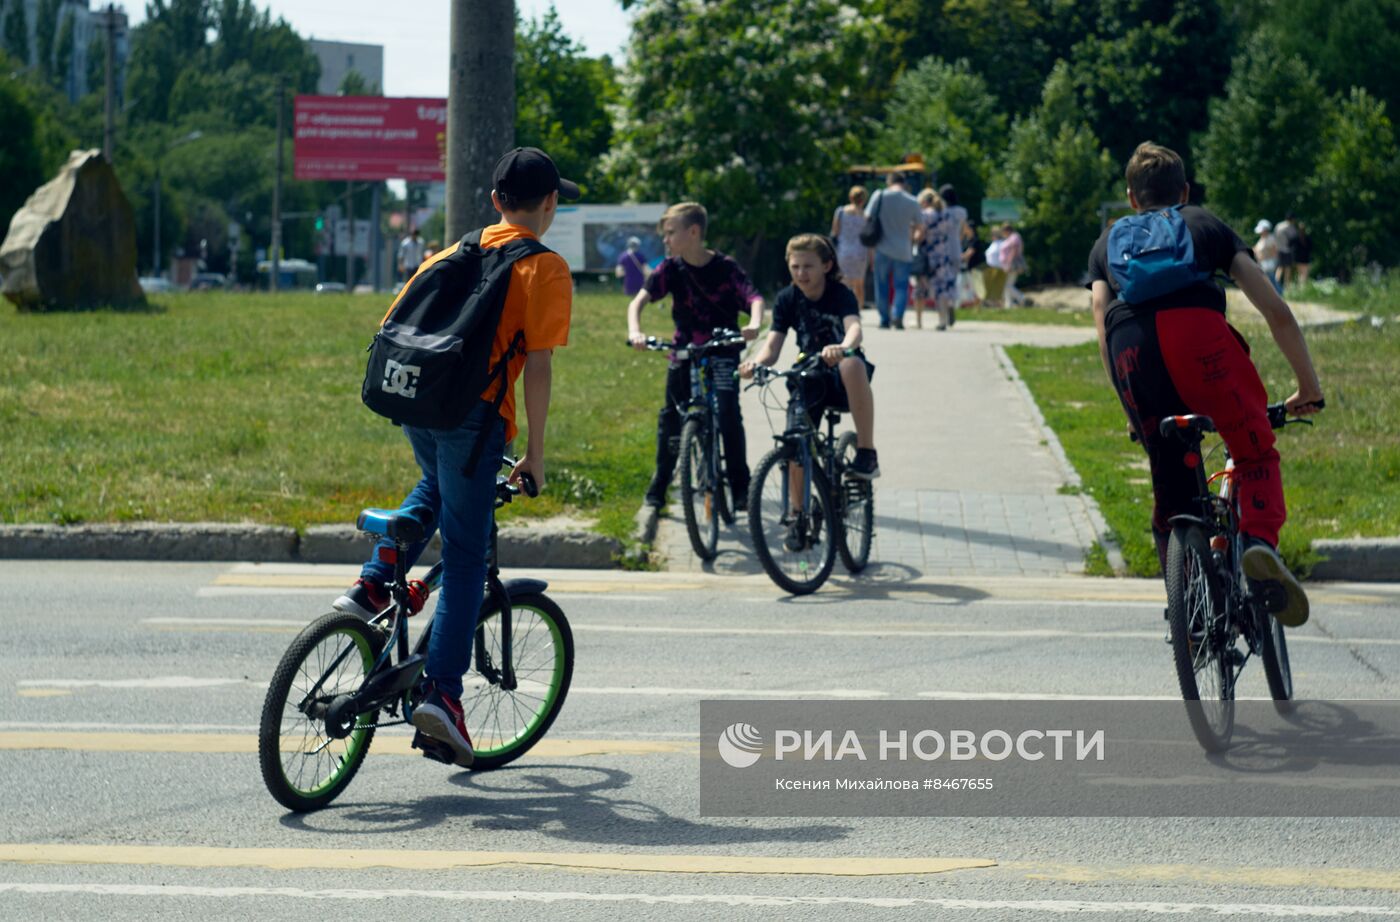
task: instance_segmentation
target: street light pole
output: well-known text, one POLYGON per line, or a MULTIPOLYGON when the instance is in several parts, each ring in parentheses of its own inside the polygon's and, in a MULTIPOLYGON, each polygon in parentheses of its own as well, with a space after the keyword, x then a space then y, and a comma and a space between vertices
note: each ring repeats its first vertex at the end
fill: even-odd
POLYGON ((160 206, 161 186, 161 178, 160 174, 162 158, 174 148, 198 139, 202 136, 202 131, 194 130, 166 146, 156 158, 153 199, 154 213, 153 244, 154 248, 153 259, 153 276, 159 277, 161 261, 161 210, 160 206))
POLYGON ((277 79, 276 148, 276 161, 273 191, 269 291, 278 292, 280 282, 280 254, 282 246, 281 209, 281 190, 283 151, 283 131, 284 85, 283 77, 279 75, 277 79))

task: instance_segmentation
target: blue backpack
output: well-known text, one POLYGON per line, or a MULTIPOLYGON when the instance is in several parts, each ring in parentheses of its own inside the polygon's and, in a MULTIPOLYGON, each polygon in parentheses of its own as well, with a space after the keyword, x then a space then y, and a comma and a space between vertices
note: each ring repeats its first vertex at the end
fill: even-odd
POLYGON ((1123 300, 1129 303, 1141 303, 1211 278, 1211 273, 1200 270, 1195 264, 1194 243, 1178 206, 1164 210, 1133 215, 1117 220, 1110 231, 1107 243, 1109 269, 1123 300))

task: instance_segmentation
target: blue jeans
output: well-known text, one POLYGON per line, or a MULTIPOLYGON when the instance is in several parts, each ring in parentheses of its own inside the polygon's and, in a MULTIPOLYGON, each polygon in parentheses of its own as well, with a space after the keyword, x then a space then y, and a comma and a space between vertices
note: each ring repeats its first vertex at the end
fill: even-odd
MULTIPOLYGON (((495 486, 504 450, 504 422, 490 405, 482 401, 459 428, 446 431, 403 426, 423 476, 399 508, 422 504, 431 508, 442 537, 442 584, 436 608, 425 674, 444 694, 460 698, 463 687, 462 678, 469 667, 476 624, 484 593, 489 539, 494 516, 495 486), (485 439, 475 470, 469 475, 464 468, 476 442, 485 439)), ((393 567, 372 556, 362 569, 361 577, 383 583, 393 579, 393 567)), ((412 566, 429 543, 426 539, 410 547, 405 568, 412 566)), ((383 538, 378 545, 392 547, 394 542, 383 538)))
POLYGON ((908 260, 893 259, 877 249, 875 253, 874 272, 876 291, 876 304, 881 327, 888 326, 891 321, 902 323, 907 305, 912 258, 908 260))

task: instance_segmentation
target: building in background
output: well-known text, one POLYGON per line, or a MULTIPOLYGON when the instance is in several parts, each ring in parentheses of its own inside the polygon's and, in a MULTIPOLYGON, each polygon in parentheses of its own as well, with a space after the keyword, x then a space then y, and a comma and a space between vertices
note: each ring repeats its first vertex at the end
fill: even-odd
POLYGON ((378 45, 331 41, 312 38, 308 41, 309 46, 320 62, 321 72, 317 88, 318 95, 336 95, 348 73, 352 71, 357 72, 368 85, 378 88, 379 93, 384 93, 383 64, 383 45, 378 45))
MULTIPOLYGON (((70 28, 72 45, 68 55, 68 65, 59 85, 69 100, 75 102, 89 92, 101 92, 105 63, 105 44, 105 31, 110 17, 115 23, 115 70, 118 98, 122 98, 129 45, 127 17, 122 7, 116 5, 109 14, 109 3, 99 2, 96 9, 91 8, 89 0, 60 0, 53 44, 47 51, 51 68, 60 56, 59 45, 70 28)), ((0 36, 8 18, 22 7, 26 30, 27 64, 32 67, 38 64, 40 51, 37 40, 36 27, 41 0, 0 0, 0 36)))

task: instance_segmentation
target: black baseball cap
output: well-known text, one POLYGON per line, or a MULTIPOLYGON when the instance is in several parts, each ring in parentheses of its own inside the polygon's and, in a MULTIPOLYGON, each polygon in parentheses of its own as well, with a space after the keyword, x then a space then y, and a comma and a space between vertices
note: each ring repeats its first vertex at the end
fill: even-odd
POLYGON ((518 147, 504 154, 496 165, 493 174, 493 189, 521 200, 529 200, 539 198, 557 190, 562 198, 572 201, 580 196, 580 190, 576 183, 563 179, 551 158, 540 149, 531 147, 518 147))

